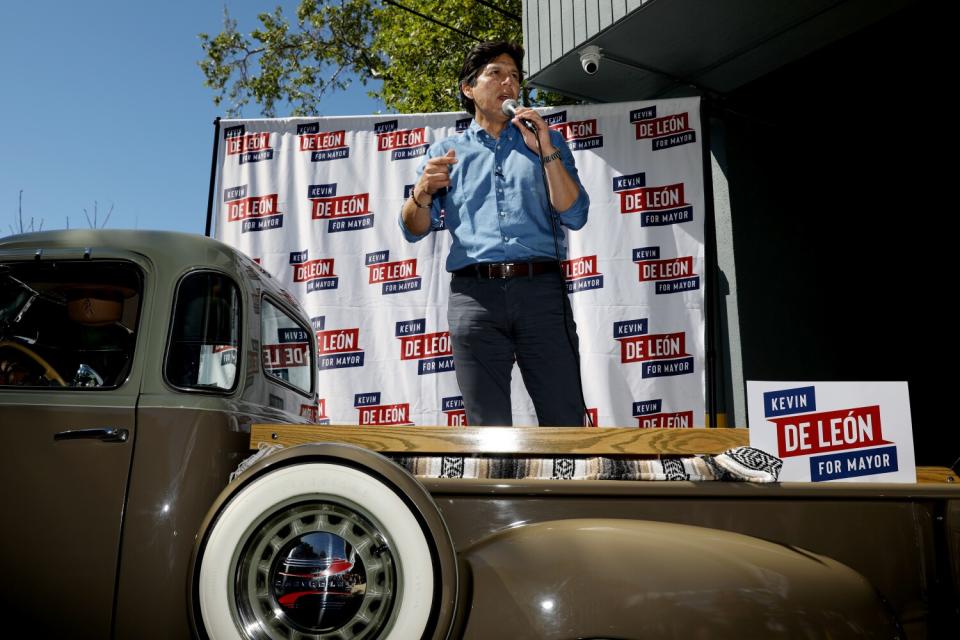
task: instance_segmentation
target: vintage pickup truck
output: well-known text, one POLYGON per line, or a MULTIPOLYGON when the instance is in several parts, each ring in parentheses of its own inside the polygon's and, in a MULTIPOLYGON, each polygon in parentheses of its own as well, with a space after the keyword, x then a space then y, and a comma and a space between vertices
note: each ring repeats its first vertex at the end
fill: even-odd
POLYGON ((7 511, 0 537, 6 619, 35 635, 56 637, 255 638, 929 638, 956 637, 960 623, 960 486, 947 469, 921 469, 919 484, 793 484, 728 478, 746 430, 365 428, 310 425, 316 413, 316 339, 301 308, 257 264, 233 249, 207 238, 161 232, 73 231, 23 235, 0 240, 0 428, 9 453, 0 473, 7 511))

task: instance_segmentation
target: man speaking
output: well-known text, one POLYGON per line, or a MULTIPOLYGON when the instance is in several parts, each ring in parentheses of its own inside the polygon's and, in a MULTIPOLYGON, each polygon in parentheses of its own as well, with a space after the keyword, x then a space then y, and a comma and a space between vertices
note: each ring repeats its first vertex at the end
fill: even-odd
POLYGON ((556 222, 575 231, 587 222, 589 199, 578 177, 573 157, 559 132, 552 131, 536 111, 516 104, 520 89, 523 48, 510 42, 484 42, 468 53, 459 75, 460 99, 473 119, 467 131, 432 144, 418 170, 418 180, 400 215, 406 240, 414 242, 426 236, 444 211, 444 222, 453 239, 445 267, 452 273, 448 318, 457 378, 470 426, 512 425, 510 390, 512 367, 516 360, 542 426, 582 426, 584 413, 576 330, 559 261, 566 257, 566 241, 556 222))

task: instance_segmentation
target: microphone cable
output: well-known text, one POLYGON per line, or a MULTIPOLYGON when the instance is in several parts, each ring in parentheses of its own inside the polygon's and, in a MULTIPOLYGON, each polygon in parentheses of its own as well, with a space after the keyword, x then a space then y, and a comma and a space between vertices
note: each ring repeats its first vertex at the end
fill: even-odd
POLYGON ((537 151, 540 162, 541 175, 549 210, 555 250, 556 259, 561 269, 561 306, 564 328, 568 343, 575 360, 577 375, 578 385, 583 413, 590 427, 596 427, 587 408, 583 391, 581 367, 579 349, 574 345, 568 321, 567 306, 568 299, 566 289, 567 285, 563 267, 563 262, 560 255, 559 240, 559 214, 556 210, 550 197, 550 191, 545 168, 544 158, 540 141, 534 123, 529 123, 533 129, 537 146, 537 151))

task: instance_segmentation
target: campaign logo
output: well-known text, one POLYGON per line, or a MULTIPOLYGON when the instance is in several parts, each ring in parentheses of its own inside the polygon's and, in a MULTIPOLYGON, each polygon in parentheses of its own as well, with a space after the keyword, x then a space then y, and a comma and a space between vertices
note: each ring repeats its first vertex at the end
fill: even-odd
POLYGON ((669 294, 698 289, 700 285, 699 276, 693 272, 693 258, 689 256, 664 259, 660 259, 660 246, 633 248, 633 262, 638 265, 640 283, 652 282, 655 286, 655 295, 669 294))
POLYGON ((694 373, 694 357, 685 351, 685 332, 657 334, 648 334, 648 318, 613 322, 613 337, 620 345, 621 364, 640 362, 642 366, 642 378, 648 378, 690 374, 694 373))
POLYGON ((552 129, 561 133, 572 150, 580 150, 598 148, 603 146, 603 137, 599 131, 596 118, 578 121, 567 121, 567 115, 564 111, 544 116, 544 119, 552 129))
POLYGON ((543 114, 542 118, 552 129, 553 125, 561 125, 567 121, 567 111, 561 111, 548 114, 543 114))
POLYGON ((603 274, 598 271, 597 255, 592 255, 561 261, 568 293, 574 293, 587 290, 603 288, 604 284, 603 274))
POLYGON ((278 328, 277 333, 277 343, 263 343, 261 350, 264 369, 273 376, 285 381, 289 381, 290 369, 295 368, 307 367, 310 363, 309 350, 309 333, 305 330, 298 327, 291 328, 278 328))
POLYGON ((290 253, 290 261, 293 271, 293 283, 306 283, 306 293, 332 289, 338 289, 339 279, 334 270, 334 258, 321 258, 310 260, 308 254, 308 250, 290 253))
POLYGON ((321 132, 319 122, 297 125, 298 148, 300 152, 309 153, 311 162, 321 162, 348 158, 350 150, 346 142, 345 130, 321 132))
POLYGON ((430 374, 454 371, 454 363, 452 353, 452 347, 449 332, 442 332, 426 333, 425 328, 426 322, 425 318, 396 322, 395 336, 400 342, 400 357, 402 361, 414 360, 418 361, 418 375, 430 374))
POLYGON ((680 183, 665 185, 647 186, 645 172, 613 177, 612 190, 619 195, 620 212, 624 214, 641 213, 641 226, 660 226, 691 222, 693 218, 693 206, 685 201, 684 183, 680 183))
POLYGON ((216 345, 214 348, 214 353, 220 353, 221 357, 220 366, 228 365, 236 365, 237 359, 237 351, 236 347, 225 345, 216 345))
POLYGON ((326 400, 321 397, 315 405, 309 404, 301 404, 300 409, 300 416, 308 419, 311 423, 321 425, 330 425, 330 419, 326 414, 325 408, 326 400))
MULTIPOLYGON (((445 209, 440 210, 439 220, 435 222, 431 220, 431 231, 445 230, 445 209)), ((413 195, 416 184, 409 184, 404 186, 404 201, 408 200, 413 195)), ((436 194, 434 197, 438 197, 436 194)))
POLYGON ((364 363, 364 352, 359 345, 359 328, 328 329, 315 330, 318 343, 318 369, 322 370, 352 367, 362 367, 364 363))
POLYGON ((468 426, 464 404, 462 396, 451 397, 443 398, 441 402, 441 411, 447 416, 447 426, 468 426))
POLYGON ((595 406, 594 408, 586 408, 584 418, 584 427, 599 427, 598 416, 598 410, 595 406))
POLYGON ((250 163, 273 159, 274 150, 270 147, 270 132, 246 133, 245 124, 224 128, 224 138, 227 156, 237 156, 240 164, 250 163))
POLYGON ((655 119, 657 115, 656 105, 653 105, 630 111, 629 115, 631 123, 636 123, 642 121, 655 119))
POLYGON ((426 129, 422 127, 405 130, 398 129, 398 120, 392 120, 374 124, 374 129, 377 139, 377 152, 390 151, 392 161, 414 158, 425 155, 429 145, 426 141, 426 129))
POLYGON ((227 222, 231 223, 242 222, 241 233, 254 232, 282 228, 283 224, 283 214, 278 211, 278 193, 248 196, 248 189, 247 185, 234 186, 224 190, 224 206, 227 222))
POLYGON ((311 217, 315 220, 327 220, 327 232, 331 233, 366 229, 374 227, 374 215, 369 208, 370 197, 368 193, 337 195, 337 183, 308 185, 307 197, 311 204, 311 217))
POLYGON ((355 394, 354 405, 359 411, 359 425, 413 425, 409 418, 409 403, 381 404, 381 392, 368 392, 366 393, 355 394))
POLYGON ((696 142, 696 134, 689 124, 689 114, 685 112, 661 117, 657 117, 655 107, 635 110, 630 112, 630 120, 635 128, 636 140, 650 139, 652 143, 652 150, 655 151, 696 142))
POLYGON ((654 399, 634 402, 632 404, 632 416, 637 419, 639 428, 693 428, 693 411, 667 412, 662 412, 662 399, 654 399))
POLYGON ((796 456, 809 456, 811 481, 815 482, 893 472, 898 470, 897 452, 894 443, 884 439, 879 405, 856 407, 817 412, 815 387, 811 386, 763 393, 764 416, 775 425, 779 458, 785 459, 796 456))
POLYGON ((415 258, 391 262, 389 258, 389 249, 366 254, 365 259, 365 264, 369 270, 368 284, 381 284, 381 295, 386 295, 419 290, 422 284, 422 279, 417 274, 417 262, 415 258))

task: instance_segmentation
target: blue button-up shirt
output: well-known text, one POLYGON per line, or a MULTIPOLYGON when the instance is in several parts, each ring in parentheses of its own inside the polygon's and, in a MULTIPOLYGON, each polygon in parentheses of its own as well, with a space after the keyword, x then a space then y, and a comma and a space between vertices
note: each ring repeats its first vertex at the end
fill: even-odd
MULTIPOLYGON (((517 127, 508 123, 496 140, 473 120, 467 131, 432 144, 416 171, 419 177, 428 159, 445 155, 450 148, 455 150, 457 162, 450 166, 450 186, 433 197, 431 212, 432 228, 440 228, 443 210, 443 225, 451 232, 453 241, 446 265, 448 272, 473 264, 488 262, 516 262, 557 258, 550 218, 551 212, 541 175, 538 156, 526 146, 517 127)), ((558 214, 560 223, 573 230, 581 228, 587 221, 589 198, 580 182, 572 154, 559 132, 550 130, 551 142, 561 153, 560 159, 579 188, 579 196, 568 209, 558 214)), ((403 224, 401 215, 400 224, 407 241, 416 242, 427 235, 416 236, 403 224)), ((559 240, 561 259, 566 258, 566 241, 561 233, 559 240)))

